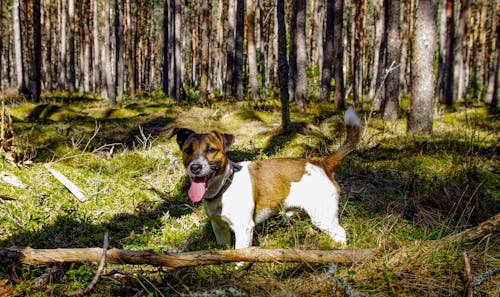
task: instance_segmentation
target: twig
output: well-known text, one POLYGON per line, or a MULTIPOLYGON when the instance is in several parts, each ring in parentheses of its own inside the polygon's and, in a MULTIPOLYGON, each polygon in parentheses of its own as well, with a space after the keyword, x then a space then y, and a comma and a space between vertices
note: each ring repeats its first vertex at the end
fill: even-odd
POLYGON ((344 288, 344 290, 345 294, 349 297, 360 297, 360 296, 349 284, 349 283, 342 278, 335 275, 336 273, 336 267, 335 263, 329 263, 329 269, 328 271, 332 278, 333 282, 333 296, 335 297, 336 295, 336 289, 337 283, 344 288))
POLYGON ((79 291, 73 292, 68 293, 69 296, 76 296, 85 295, 89 293, 90 293, 98 281, 103 271, 106 261, 106 256, 108 248, 109 242, 108 237, 108 233, 107 231, 104 235, 103 251, 100 263, 99 264, 98 268, 94 277, 90 283, 88 285, 83 291, 79 291))
POLYGON ((465 296, 469 297, 473 297, 472 277, 471 267, 470 262, 470 260, 467 254, 468 253, 464 251, 463 254, 465 266, 465 274, 466 278, 465 289, 466 294, 465 296))
POLYGON ((80 201, 83 202, 87 200, 87 197, 83 194, 78 186, 77 186, 67 178, 60 172, 54 169, 49 165, 51 164, 46 163, 45 166, 50 173, 60 182, 80 201))
POLYGON ((495 269, 484 272, 473 278, 471 284, 472 288, 474 288, 480 285, 485 281, 487 281, 497 274, 500 273, 500 268, 496 268, 498 269, 495 269))

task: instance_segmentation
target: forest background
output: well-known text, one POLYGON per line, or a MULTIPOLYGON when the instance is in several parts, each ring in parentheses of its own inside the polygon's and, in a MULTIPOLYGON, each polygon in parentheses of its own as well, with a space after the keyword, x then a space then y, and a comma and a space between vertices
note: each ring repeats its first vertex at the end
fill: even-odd
MULTIPOLYGON (((186 182, 167 131, 176 124, 199 130, 215 128, 237 134, 238 141, 230 156, 236 161, 284 156, 321 157, 342 140, 339 113, 352 103, 364 120, 363 140, 358 151, 339 170, 339 179, 346 196, 343 211, 352 248, 372 247, 395 241, 404 241, 403 247, 375 262, 338 268, 338 276, 346 279, 361 295, 455 295, 470 291, 463 269, 463 251, 468 253, 478 277, 493 270, 493 277, 474 289, 482 296, 495 296, 498 292, 498 236, 487 236, 475 242, 427 246, 424 241, 439 240, 486 220, 499 212, 498 115, 500 48, 500 2, 484 0, 291 0, 182 1, 178 0, 0 0, 0 94, 2 101, 2 124, 0 139, 3 150, 2 177, 16 175, 30 185, 21 187, 1 184, 0 246, 44 247, 101 246, 103 232, 111 230, 111 245, 118 247, 175 251, 214 248, 198 206, 189 205, 185 198, 186 182), (48 162, 94 193, 86 204, 77 204, 49 177, 43 164, 48 162)), ((120 270, 123 280, 111 276, 96 287, 95 295, 137 294, 180 295, 216 287, 237 289, 242 294, 272 295, 301 294, 321 296, 335 288, 325 266, 273 264, 259 266, 247 275, 235 276, 227 266, 169 271, 120 270)), ((20 267, 0 269, 0 288, 14 294, 59 294, 83 287, 92 275, 91 264, 78 266, 20 267)), ((317 230, 312 230, 301 217, 281 219, 257 232, 263 247, 334 248, 317 230)))

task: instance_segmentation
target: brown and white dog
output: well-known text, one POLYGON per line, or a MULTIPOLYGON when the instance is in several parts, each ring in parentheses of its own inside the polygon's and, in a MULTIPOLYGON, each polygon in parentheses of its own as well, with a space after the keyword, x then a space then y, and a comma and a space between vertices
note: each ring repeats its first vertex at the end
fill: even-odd
POLYGON ((188 195, 193 202, 204 201, 206 213, 211 221, 218 245, 230 246, 230 229, 235 233, 235 248, 246 248, 252 245, 253 231, 255 225, 267 219, 279 209, 303 209, 310 217, 312 222, 320 229, 328 234, 335 242, 346 244, 346 231, 339 225, 338 208, 340 189, 333 176, 333 172, 345 156, 355 148, 359 141, 361 121, 351 106, 345 114, 344 121, 347 131, 347 138, 337 151, 321 160, 310 160, 295 158, 281 158, 252 162, 232 163, 227 156, 227 152, 234 140, 234 135, 215 132, 204 134, 198 134, 191 130, 183 128, 175 128, 173 132, 176 136, 178 145, 182 151, 183 163, 191 180, 191 184, 188 195))

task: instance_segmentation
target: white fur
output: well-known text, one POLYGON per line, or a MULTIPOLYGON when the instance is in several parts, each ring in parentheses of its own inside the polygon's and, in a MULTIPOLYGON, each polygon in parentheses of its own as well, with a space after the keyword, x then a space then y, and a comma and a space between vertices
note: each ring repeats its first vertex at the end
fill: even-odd
MULTIPOLYGON (((205 200, 205 210, 211 221, 219 245, 228 246, 230 242, 230 229, 235 233, 235 248, 246 248, 251 246, 252 242, 254 226, 270 217, 275 211, 270 209, 264 209, 254 217, 254 203, 251 179, 248 168, 249 162, 244 162, 240 171, 235 173, 231 185, 226 191, 221 199, 210 201, 205 200)), ((339 224, 338 215, 338 205, 339 193, 322 168, 311 164, 307 163, 305 173, 300 181, 292 184, 289 195, 285 200, 282 206, 286 209, 301 209, 308 213, 313 223, 320 229, 328 234, 334 241, 346 244, 346 232, 339 224)))
POLYGON ((344 116, 344 121, 345 125, 350 126, 362 127, 361 126, 361 121, 357 114, 355 112, 352 106, 349 106, 349 107, 344 116))

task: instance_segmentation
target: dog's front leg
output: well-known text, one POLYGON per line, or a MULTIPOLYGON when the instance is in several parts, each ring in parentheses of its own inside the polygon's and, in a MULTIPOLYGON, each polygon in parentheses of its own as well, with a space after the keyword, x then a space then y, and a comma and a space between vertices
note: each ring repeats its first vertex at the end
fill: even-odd
POLYGON ((216 238, 217 245, 224 247, 229 247, 230 245, 230 229, 227 223, 217 219, 212 218, 211 221, 212 228, 215 234, 216 238))

